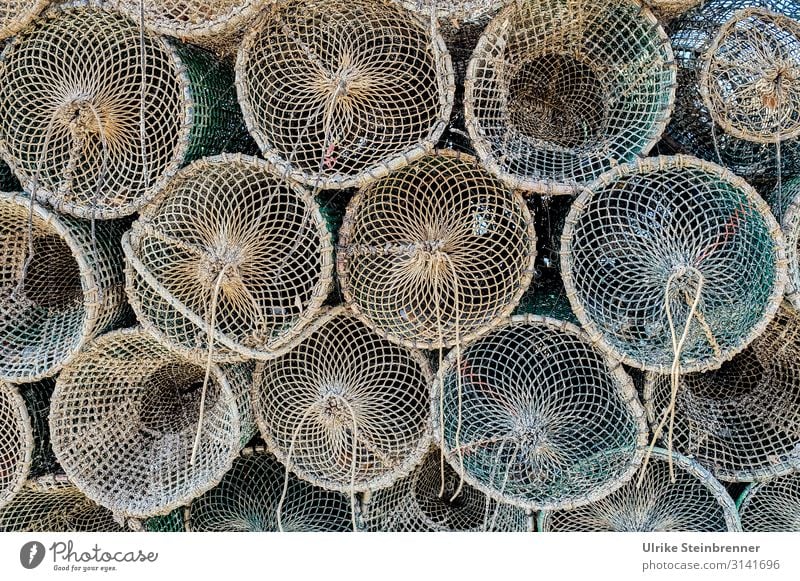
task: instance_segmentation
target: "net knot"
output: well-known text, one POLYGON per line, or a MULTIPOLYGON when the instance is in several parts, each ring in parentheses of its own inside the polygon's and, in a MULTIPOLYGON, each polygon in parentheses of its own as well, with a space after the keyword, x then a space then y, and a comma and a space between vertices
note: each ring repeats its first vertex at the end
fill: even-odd
POLYGON ((240 268, 244 258, 243 249, 227 242, 220 242, 209 248, 200 261, 198 268, 199 279, 206 288, 213 289, 221 273, 220 289, 224 291, 241 281, 240 268))

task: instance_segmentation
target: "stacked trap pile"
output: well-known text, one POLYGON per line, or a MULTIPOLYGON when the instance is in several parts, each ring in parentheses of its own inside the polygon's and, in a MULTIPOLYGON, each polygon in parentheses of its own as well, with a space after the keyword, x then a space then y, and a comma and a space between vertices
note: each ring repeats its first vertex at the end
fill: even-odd
POLYGON ((785 241, 788 272, 785 297, 796 311, 800 313, 800 254, 798 250, 800 243, 800 179, 794 178, 783 185, 774 189, 768 197, 773 213, 780 222, 785 241))
POLYGON ((800 473, 791 473, 766 482, 752 484, 743 492, 737 504, 739 509, 743 530, 747 532, 800 532, 800 473))

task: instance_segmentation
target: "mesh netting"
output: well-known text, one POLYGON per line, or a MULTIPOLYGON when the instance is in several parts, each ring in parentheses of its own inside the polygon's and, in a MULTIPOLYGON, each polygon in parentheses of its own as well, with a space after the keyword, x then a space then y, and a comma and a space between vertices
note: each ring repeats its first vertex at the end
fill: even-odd
POLYGON ((120 532, 127 529, 115 521, 111 511, 98 505, 89 499, 60 475, 57 477, 51 476, 28 482, 9 504, 0 509, 0 532, 120 532))
POLYGON ((739 511, 743 530, 747 532, 800 532, 800 472, 796 472, 761 483, 756 483, 749 486, 738 500, 739 511))
POLYGON ((671 481, 668 454, 665 450, 655 448, 640 487, 636 485, 638 477, 606 497, 587 505, 570 510, 558 510, 539 513, 538 530, 542 532, 658 532, 682 531, 689 532, 740 531, 741 527, 734 503, 723 486, 709 473, 695 462, 677 454, 672 454, 672 461, 675 468, 675 482, 671 481))
POLYGON ((780 222, 785 241, 788 274, 786 287, 785 298, 789 301, 796 311, 800 312, 800 255, 798 251, 800 244, 800 178, 795 178, 772 191, 768 198, 774 214, 780 222))
POLYGON ((146 208, 123 242, 127 263, 128 297, 145 328, 164 343, 190 357, 206 357, 210 333, 214 339, 214 357, 220 361, 240 356, 265 358, 290 341, 316 315, 330 288, 333 266, 333 249, 330 234, 316 202, 308 192, 272 177, 264 161, 246 156, 222 156, 196 161, 168 183, 157 203, 146 208))
POLYGON ((7 45, 0 59, 0 150, 27 190, 47 200, 55 209, 80 217, 113 218, 134 213, 152 198, 159 187, 186 161, 223 149, 239 147, 245 133, 236 101, 232 71, 207 52, 168 41, 148 33, 140 44, 139 25, 93 0, 85 0, 46 11, 44 15, 7 45), (142 76, 142 61, 146 61, 146 75, 142 76))
POLYGON ((504 4, 506 0, 394 0, 407 8, 429 19, 433 14, 438 18, 445 19, 459 23, 479 20, 496 11, 504 4))
POLYGON ((800 54, 800 4, 783 0, 710 0, 671 24, 670 35, 678 66, 679 86, 675 111, 667 134, 682 148, 702 158, 715 161, 746 177, 774 176, 780 159, 783 173, 794 173, 800 170, 800 54))
POLYGON ((8 502, 21 487, 27 478, 31 465, 34 447, 34 438, 30 418, 26 404, 16 386, 0 381, 0 508, 8 502))
POLYGON ((286 470, 272 455, 257 451, 252 455, 238 459, 219 485, 196 500, 187 509, 187 530, 193 531, 240 532, 265 531, 341 532, 351 530, 351 510, 349 498, 340 492, 330 491, 317 487, 290 474, 285 494, 281 495, 285 482, 286 470))
POLYGON ((329 310, 315 322, 302 343, 288 353, 257 366, 253 395, 256 417, 262 435, 273 453, 298 476, 324 488, 350 493, 389 485, 398 478, 406 475, 420 461, 430 442, 429 410, 430 406, 429 385, 432 375, 427 361, 422 353, 395 345, 375 334, 343 308, 329 310))
POLYGON ((30 199, 22 194, 0 193, 0 338, 0 379, 16 382, 29 382, 53 375, 65 364, 69 362, 88 340, 98 335, 114 323, 123 313, 124 295, 121 251, 118 246, 122 225, 114 222, 97 222, 93 241, 91 223, 55 215, 40 204, 34 204, 32 214, 30 199))
POLYGON ((218 483, 254 432, 248 398, 252 370, 250 366, 232 365, 222 368, 211 366, 205 401, 201 402, 206 369, 167 350, 140 329, 126 329, 104 335, 91 344, 58 378, 51 408, 50 423, 54 451, 69 478, 90 498, 120 514, 134 516, 164 514, 198 496, 218 483), (199 423, 201 426, 194 465, 191 460, 199 423))
POLYGON ((649 7, 660 20, 667 21, 672 19, 686 12, 700 4, 704 0, 643 0, 643 4, 649 7))
POLYGON ((457 497, 451 500, 459 485, 459 477, 455 471, 445 464, 444 486, 442 486, 439 451, 433 449, 411 475, 399 480, 391 487, 371 493, 362 510, 363 524, 366 530, 378 532, 443 532, 476 531, 521 532, 529 530, 529 518, 525 510, 495 501, 480 491, 468 485, 464 486, 457 497))
POLYGON ((281 174, 319 188, 345 188, 368 182, 404 165, 433 148, 444 129, 451 110, 454 90, 452 65, 441 37, 430 25, 390 0, 289 0, 269 6, 256 29, 248 35, 240 49, 237 64, 237 86, 247 125, 266 157, 281 174))
MULTIPOLYGON (((746 349, 718 370, 681 376, 676 403, 673 442, 674 450, 697 460, 714 473, 717 478, 727 481, 749 481, 786 473, 800 467, 800 321, 790 312, 781 310, 765 332, 746 349)), ((667 407, 671 393, 670 376, 648 374, 644 389, 644 400, 651 426, 655 424, 661 411, 667 407)))
POLYGON ((40 13, 51 0, 4 0, 0 5, 0 41, 9 37, 15 34, 26 27, 30 22, 34 18, 40 13))
POLYGON ((446 458, 466 482, 498 500, 533 509, 576 506, 606 495, 630 479, 643 457, 646 434, 644 414, 631 381, 621 367, 593 348, 585 333, 572 324, 532 315, 514 316, 489 335, 449 354, 438 375, 433 390, 435 437, 444 442, 446 458))
POLYGON ((780 304, 786 276, 783 240, 779 227, 766 204, 748 184, 719 167, 687 156, 648 158, 633 164, 623 165, 603 175, 576 200, 566 222, 562 240, 562 270, 566 290, 576 314, 593 339, 630 366, 670 374, 677 359, 681 373, 716 368, 741 350, 765 328, 780 304))
POLYGON ((8 165, 0 159, 0 192, 15 192, 21 190, 21 186, 8 165))
POLYGON ((629 161, 646 152, 657 142, 671 112, 674 93, 675 70, 667 37, 651 12, 634 0, 523 0, 509 3, 490 23, 476 48, 467 74, 465 106, 468 128, 478 154, 488 169, 514 186, 541 193, 570 194, 616 164, 629 161))
POLYGON ((344 298, 368 325, 391 340, 410 346, 429 349, 452 345, 483 334, 511 312, 530 282, 534 265, 536 238, 531 217, 523 199, 479 167, 471 157, 445 152, 429 156, 372 184, 351 200, 340 234, 337 267, 344 298))

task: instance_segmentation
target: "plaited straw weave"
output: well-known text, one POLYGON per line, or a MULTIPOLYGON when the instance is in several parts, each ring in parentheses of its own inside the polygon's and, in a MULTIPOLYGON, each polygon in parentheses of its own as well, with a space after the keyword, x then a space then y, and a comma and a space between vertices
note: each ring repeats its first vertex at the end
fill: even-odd
POLYGON ((121 225, 113 222, 97 222, 92 240, 92 225, 88 222, 57 215, 36 202, 31 213, 31 200, 24 194, 0 193, 0 337, 0 379, 15 382, 32 382, 55 374, 79 352, 85 343, 115 323, 123 312, 124 297, 122 263, 122 254, 119 248, 121 225), (32 215, 32 236, 28 235, 32 215))
POLYGON ((94 0, 84 0, 48 10, 8 45, 0 58, 0 151, 26 188, 45 200, 58 210, 79 217, 114 218, 132 214, 152 199, 160 187, 185 161, 240 145, 245 134, 232 83, 232 72, 209 53, 146 33, 142 46, 138 24, 94 0), (142 58, 146 61, 146 74, 142 77, 142 58))
POLYGON ((646 474, 641 486, 637 486, 635 479, 608 496, 591 504, 570 510, 560 510, 544 512, 539 515, 538 530, 544 532, 661 532, 680 531, 689 532, 742 531, 735 505, 725 489, 710 473, 695 462, 678 454, 673 454, 672 462, 676 468, 675 483, 671 481, 667 451, 655 448, 646 469, 646 474))
POLYGON ((500 501, 530 509, 555 508, 577 506, 605 496, 630 479, 643 458, 646 435, 644 415, 632 382, 619 365, 594 348, 583 331, 572 324, 534 315, 514 316, 487 336, 449 354, 432 387, 434 435, 444 446, 446 459, 467 483, 500 501))
POLYGON ((539 193, 569 194, 618 163, 628 162, 649 151, 658 141, 670 115, 674 97, 675 67, 667 37, 651 12, 635 0, 522 0, 511 2, 490 22, 477 46, 467 72, 465 110, 468 129, 481 160, 490 171, 514 186, 539 193))
POLYGON ((290 0, 272 4, 240 47, 237 63, 237 90, 248 128, 265 156, 280 174, 317 188, 348 188, 377 179, 432 150, 445 127, 452 107, 454 86, 452 66, 446 47, 435 26, 389 0, 290 0))
POLYGON ((253 393, 253 400, 258 426, 270 450, 299 477, 323 488, 350 493, 389 486, 397 479, 408 474, 420 461, 430 445, 429 386, 432 376, 428 363, 421 352, 394 345, 371 331, 344 308, 338 307, 324 313, 308 330, 305 340, 287 354, 257 365, 253 393))
POLYGON ((61 475, 55 475, 29 481, 7 506, 0 508, 0 532, 117 532, 126 531, 125 527, 116 522, 111 511, 98 505, 90 500, 61 475))
POLYGON ((532 219, 523 199, 479 167, 473 158, 447 151, 428 156, 368 186, 351 200, 339 236, 337 267, 344 299, 366 324, 392 341, 417 348, 431 349, 454 345, 485 333, 511 312, 530 282, 534 265, 536 239, 532 219))
POLYGON ((0 509, 11 500, 27 479, 31 466, 34 448, 34 437, 29 414, 26 404, 16 386, 0 381, 0 509))
POLYGON ((0 41, 12 36, 24 28, 49 4, 51 0, 4 0, 0 5, 0 41))
MULTIPOLYGON (((726 481, 745 481, 760 480, 800 469, 800 321, 794 313, 783 308, 763 334, 744 351, 715 371, 681 376, 675 415, 674 450, 693 458, 709 469, 718 479, 726 481)), ((660 411, 667 406, 670 396, 670 377, 648 373, 644 389, 644 402, 651 425, 656 425, 660 411)))
POLYGON ((194 501, 186 510, 186 529, 192 531, 241 532, 264 531, 315 532, 343 532, 351 529, 351 509, 349 499, 343 493, 321 489, 290 474, 286 494, 281 507, 280 529, 277 517, 286 470, 272 455, 259 450, 245 449, 242 458, 237 459, 219 485, 194 501))
POLYGON ((800 254, 797 249, 800 244, 800 179, 794 178, 781 186, 774 189, 768 197, 769 202, 775 216, 781 224, 781 228, 784 236, 786 249, 788 277, 786 286, 785 297, 796 311, 800 313, 800 254))
POLYGON ((139 328, 111 332, 97 339, 58 377, 51 408, 50 423, 54 451, 69 478, 91 499, 119 514, 136 517, 167 513, 200 495, 217 484, 254 431, 248 397, 253 370, 247 365, 211 366, 206 402, 200 403, 206 368, 169 351, 139 328), (202 426, 196 460, 193 466, 190 459, 201 417, 202 426))
POLYGON ((213 357, 220 362, 238 357, 267 358, 294 338, 318 312, 332 283, 333 249, 331 238, 317 204, 309 192, 273 177, 263 160, 239 155, 223 156, 201 159, 181 171, 165 187, 156 203, 146 208, 123 241, 127 262, 127 287, 129 299, 143 326, 163 343, 189 357, 207 358, 209 335, 214 337, 213 357))
POLYGON ((506 0, 397 0, 400 4, 424 17, 430 18, 433 14, 436 18, 450 21, 459 24, 465 22, 472 22, 477 21, 499 10, 506 0))
POLYGON ((780 229, 766 204, 746 182, 715 164, 684 156, 648 158, 633 164, 622 165, 603 175, 575 201, 563 231, 561 257, 563 279, 573 310, 594 341, 627 364, 651 371, 670 373, 678 359, 681 374, 716 368, 746 347, 764 329, 777 310, 782 297, 786 276, 784 244, 780 229), (688 333, 677 358, 672 334, 681 337, 688 325, 688 333))
POLYGON ((464 486, 460 493, 454 500, 450 500, 459 486, 459 477, 453 469, 446 465, 443 490, 440 470, 439 451, 433 448, 411 475, 399 480, 391 487, 371 493, 362 510, 363 525, 367 531, 382 532, 441 532, 478 531, 523 532, 529 530, 529 519, 525 510, 494 501, 482 492, 468 485, 464 486))
POLYGON ((800 473, 794 472, 765 482, 751 484, 742 494, 738 501, 739 512, 741 519, 743 530, 747 532, 800 532, 800 473))
POLYGON ((775 176, 780 161, 782 173, 791 174, 800 170, 800 25, 800 4, 783 0, 710 0, 671 24, 670 35, 679 69, 679 88, 673 120, 668 130, 669 137, 680 147, 700 157, 720 163, 740 175, 751 178, 775 176))

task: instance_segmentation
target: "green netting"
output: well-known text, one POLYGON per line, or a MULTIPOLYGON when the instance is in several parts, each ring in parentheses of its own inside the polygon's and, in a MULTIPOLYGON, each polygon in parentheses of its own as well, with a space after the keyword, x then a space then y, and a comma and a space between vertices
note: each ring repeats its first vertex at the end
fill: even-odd
POLYGON ((153 517, 144 520, 141 524, 144 531, 151 532, 186 532, 184 517, 186 507, 179 507, 166 515, 153 517))
POLYGON ((744 491, 737 502, 743 530, 747 532, 800 532, 800 471, 763 482, 752 484, 744 491))

